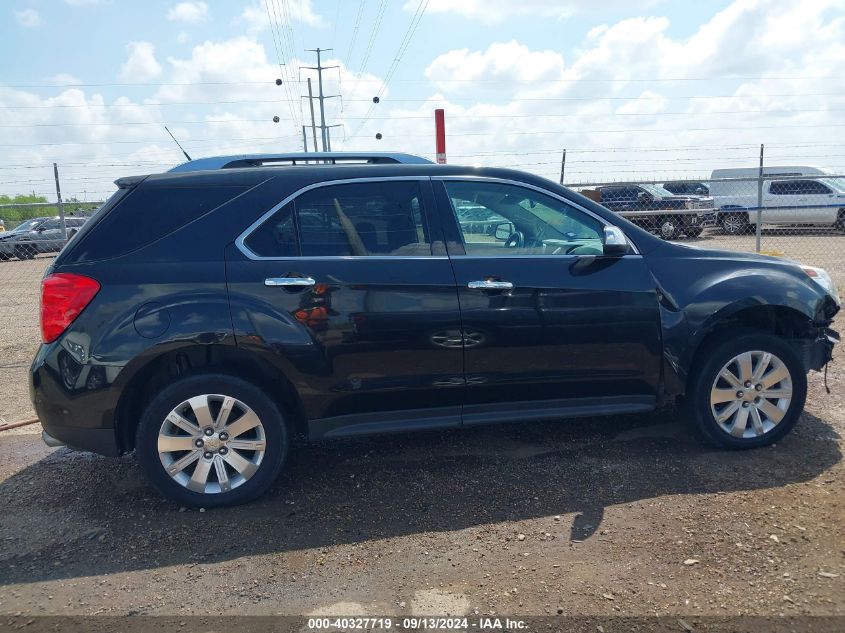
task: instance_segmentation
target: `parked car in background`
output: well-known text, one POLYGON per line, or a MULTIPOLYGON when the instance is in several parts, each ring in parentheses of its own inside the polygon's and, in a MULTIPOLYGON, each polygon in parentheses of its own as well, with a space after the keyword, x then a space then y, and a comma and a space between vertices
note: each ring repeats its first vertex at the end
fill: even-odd
MULTIPOLYGON (((57 252, 61 250, 66 242, 62 232, 61 221, 59 217, 41 217, 25 221, 10 231, 5 231, 0 237, 0 259, 8 259, 15 257, 22 260, 34 258, 37 254, 44 253, 57 252)), ((71 239, 86 221, 87 217, 66 217, 65 221, 67 234, 67 241, 71 239)))
MULTIPOLYGON (((762 201, 759 216, 762 225, 804 227, 814 226, 829 227, 845 232, 845 179, 829 177, 827 173, 817 167, 801 166, 773 166, 763 168, 762 201)), ((711 191, 717 211, 718 222, 726 233, 737 234, 752 232, 756 229, 758 218, 758 202, 759 168, 716 169, 712 173, 711 191), (728 180, 714 180, 717 178, 728 178, 728 180)))
MULTIPOLYGON (((779 442, 799 420, 805 402, 808 371, 826 367, 837 336, 829 329, 841 303, 826 271, 773 257, 694 248, 663 241, 604 207, 549 180, 515 170, 422 164, 303 165, 287 167, 208 168, 202 169, 120 179, 119 190, 56 259, 42 281, 41 344, 30 367, 30 393, 47 442, 113 455, 134 452, 152 484, 180 505, 223 506, 252 500, 271 487, 297 437, 316 440, 380 433, 650 411, 682 395, 687 418, 705 439, 725 449, 747 449, 779 442), (471 204, 504 219, 491 234, 470 232, 456 210, 471 204)), ((69 485, 99 485, 82 479, 69 485)))
POLYGON ((683 234, 689 237, 698 237, 706 226, 715 223, 714 209, 711 198, 691 195, 676 195, 656 184, 639 184, 637 185, 608 185, 596 187, 597 197, 590 196, 604 206, 645 229, 667 240, 678 238, 683 234))
POLYGON ((673 181, 662 184, 663 188, 675 195, 683 195, 706 196, 710 195, 709 185, 703 182, 689 181, 673 181))

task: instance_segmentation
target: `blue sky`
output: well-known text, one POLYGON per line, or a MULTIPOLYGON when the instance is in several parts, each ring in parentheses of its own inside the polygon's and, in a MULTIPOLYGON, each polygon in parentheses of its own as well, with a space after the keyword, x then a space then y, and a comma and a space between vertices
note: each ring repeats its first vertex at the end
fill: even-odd
POLYGON ((542 0, 235 0, 231 1, 3 0, 0 29, 0 141, 9 162, 0 166, 0 194, 47 188, 51 161, 59 162, 70 193, 98 197, 116 176, 166 169, 181 159, 162 127, 166 122, 193 155, 301 149, 301 123, 307 119, 303 65, 316 61, 306 48, 333 48, 325 62, 342 68, 326 71, 326 92, 342 94, 344 99, 327 102, 327 121, 344 126, 333 131, 334 149, 402 150, 433 156, 432 109, 446 108, 449 162, 516 166, 555 178, 561 148, 568 147, 569 181, 696 177, 717 167, 752 164, 760 142, 770 145, 772 160, 845 169, 838 146, 844 135, 839 112, 845 110, 845 6, 841 0, 743 0, 703 2, 639 0, 595 0, 589 3, 542 0), (426 9, 397 62, 397 54, 419 8, 426 9), (373 108, 370 99, 379 92, 383 101, 373 108), (272 82, 279 75, 286 79, 281 89, 272 82))

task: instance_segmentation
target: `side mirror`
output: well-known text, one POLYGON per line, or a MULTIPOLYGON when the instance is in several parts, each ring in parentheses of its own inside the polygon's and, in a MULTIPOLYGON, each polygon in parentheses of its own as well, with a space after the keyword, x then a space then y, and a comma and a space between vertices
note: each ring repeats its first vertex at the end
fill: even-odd
POLYGON ((45 230, 46 229, 42 226, 37 229, 37 232, 40 234, 44 232, 45 230))
POLYGON ((503 222, 496 225, 494 232, 494 238, 499 241, 507 241, 513 232, 513 225, 509 222, 503 222))
POLYGON ((653 202, 653 197, 647 192, 642 192, 638 193, 637 199, 639 203, 644 204, 648 204, 653 202))
POLYGON ((629 243, 623 231, 619 228, 615 226, 604 226, 603 249, 603 255, 609 257, 620 257, 629 253, 629 243))

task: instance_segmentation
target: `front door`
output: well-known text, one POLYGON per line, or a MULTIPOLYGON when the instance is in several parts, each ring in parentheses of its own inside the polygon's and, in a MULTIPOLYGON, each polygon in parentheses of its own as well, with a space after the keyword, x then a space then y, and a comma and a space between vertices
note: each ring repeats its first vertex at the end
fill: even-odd
POLYGON ((648 409, 655 404, 660 375, 661 350, 658 308, 655 284, 641 256, 634 254, 612 258, 602 256, 603 221, 596 216, 536 187, 508 181, 443 177, 435 181, 450 257, 456 275, 462 317, 467 391, 463 419, 468 424, 512 419, 648 409), (468 225, 457 221, 456 209, 481 206, 489 210, 489 217, 501 219, 501 223, 484 233, 466 231, 468 225))
POLYGON ((464 382, 459 308, 453 272, 446 254, 428 178, 349 181, 315 187, 287 202, 227 251, 227 273, 237 343, 280 366, 296 387, 313 436, 336 436, 368 431, 459 425, 464 382))

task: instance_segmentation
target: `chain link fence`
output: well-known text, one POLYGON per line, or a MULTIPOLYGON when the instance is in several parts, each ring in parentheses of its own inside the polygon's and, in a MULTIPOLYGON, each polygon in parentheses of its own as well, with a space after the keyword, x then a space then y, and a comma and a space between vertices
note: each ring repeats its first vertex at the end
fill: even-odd
MULTIPOLYGON (((704 248, 752 252, 785 257, 827 269, 841 290, 845 287, 845 176, 820 174, 791 173, 787 167, 775 173, 754 169, 736 170, 740 176, 710 179, 580 182, 567 185, 664 239, 704 248)), ((0 425, 32 415, 25 374, 40 340, 38 311, 40 280, 57 253, 102 203, 99 201, 0 205, 0 217, 6 229, 0 232, 0 394, 0 425)))
POLYGON ((763 177, 737 177, 706 180, 640 181, 589 183, 574 183, 569 186, 643 228, 667 240, 690 244, 702 248, 752 252, 790 258, 805 264, 826 268, 841 289, 845 285, 845 176, 785 173, 776 174, 764 173, 763 177))
POLYGON ((0 231, 0 395, 0 425, 17 421, 31 415, 26 378, 26 371, 40 341, 39 322, 40 279, 57 254, 102 203, 98 202, 72 202, 61 205, 57 203, 36 203, 0 205, 0 217, 4 230, 0 231))

